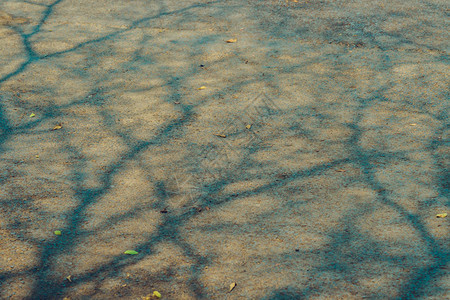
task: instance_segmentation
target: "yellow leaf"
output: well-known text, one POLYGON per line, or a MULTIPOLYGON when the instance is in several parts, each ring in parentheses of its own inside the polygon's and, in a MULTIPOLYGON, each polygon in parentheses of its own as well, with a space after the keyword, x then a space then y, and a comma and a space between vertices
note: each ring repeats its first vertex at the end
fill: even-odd
POLYGON ((447 213, 440 213, 442 214, 437 214, 436 217, 439 218, 443 218, 447 217, 447 213))
POLYGON ((70 275, 65 278, 70 282, 72 282, 71 275, 70 275))
POLYGON ((225 42, 229 43, 233 43, 237 42, 237 39, 235 38, 231 39, 230 39, 225 42))
POLYGON ((229 291, 230 292, 235 288, 237 284, 234 282, 230 284, 229 291))
POLYGON ((158 298, 161 298, 161 295, 158 291, 154 291, 153 293, 153 297, 154 296, 158 298))
POLYGON ((30 118, 37 116, 33 113, 31 113, 30 116, 30 118))
POLYGON ((39 159, 39 155, 34 156, 38 159, 39 159))
POLYGON ((133 250, 127 250, 123 253, 125 254, 132 255, 136 255, 139 253, 137 251, 133 250))
POLYGON ((245 128, 250 129, 252 125, 250 124, 249 124, 245 126, 247 127, 245 128))
POLYGON ((202 86, 198 88, 198 90, 202 90, 207 88, 204 86, 202 86))
POLYGON ((55 233, 54 234, 59 236, 60 234, 61 236, 62 232, 58 230, 53 232, 55 233))
POLYGON ((214 134, 214 135, 222 138, 226 138, 226 135, 222 134, 214 134))
POLYGON ((57 124, 59 125, 54 126, 52 130, 58 130, 62 128, 62 124, 57 124))
POLYGON ((413 123, 408 125, 412 126, 416 126, 418 124, 415 123, 413 123))

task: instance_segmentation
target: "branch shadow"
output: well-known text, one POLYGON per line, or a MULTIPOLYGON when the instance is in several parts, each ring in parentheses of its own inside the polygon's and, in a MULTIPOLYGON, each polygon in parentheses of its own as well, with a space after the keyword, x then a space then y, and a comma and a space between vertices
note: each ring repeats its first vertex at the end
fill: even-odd
MULTIPOLYGON (((177 284, 188 294, 199 299, 227 292, 209 288, 214 277, 230 279, 229 265, 248 262, 252 277, 239 296, 262 298, 261 290, 270 299, 298 299, 345 294, 352 297, 377 293, 382 298, 395 295, 401 298, 421 297, 428 293, 443 293, 438 289, 424 291, 429 284, 444 277, 449 253, 420 211, 414 211, 404 200, 405 196, 388 184, 382 174, 405 161, 414 161, 413 149, 385 143, 384 138, 394 139, 399 122, 380 113, 380 119, 392 120, 392 127, 385 127, 370 119, 374 109, 383 109, 383 113, 393 114, 398 107, 383 107, 401 100, 390 97, 395 84, 384 80, 377 89, 364 85, 379 79, 357 72, 351 65, 348 50, 376 50, 372 63, 375 70, 387 75, 395 69, 393 49, 404 44, 435 52, 435 47, 420 44, 402 31, 386 34, 396 42, 380 42, 377 37, 380 27, 369 27, 362 18, 346 15, 346 24, 320 17, 312 28, 289 29, 289 25, 296 25, 295 11, 302 14, 333 5, 325 2, 315 3, 312 8, 303 3, 294 9, 271 6, 262 9, 263 2, 257 1, 244 11, 254 21, 259 13, 272 17, 255 24, 257 34, 281 38, 301 38, 306 41, 300 48, 310 55, 307 59, 289 58, 292 46, 283 51, 278 43, 264 40, 248 47, 228 49, 216 45, 224 34, 211 34, 199 37, 165 36, 166 49, 187 51, 178 61, 157 51, 143 54, 146 46, 159 42, 157 34, 143 32, 135 50, 122 62, 116 62, 114 76, 105 72, 95 76, 94 86, 67 104, 49 103, 39 118, 18 126, 7 114, 12 107, 22 105, 17 97, 0 107, 1 151, 7 157, 14 151, 12 162, 2 159, 11 171, 1 181, 10 194, 1 202, 7 231, 21 233, 19 238, 39 249, 36 262, 18 271, 1 271, 0 277, 3 287, 20 277, 30 277, 26 298, 34 299, 56 298, 72 294, 83 295, 83 287, 89 286, 88 296, 135 296, 151 284, 161 284, 169 297, 180 297, 170 285, 177 284), (47 174, 51 184, 71 191, 64 198, 72 204, 61 213, 51 211, 27 212, 57 193, 44 186, 42 193, 29 195, 17 177, 32 179, 37 176, 21 164, 22 146, 14 146, 14 141, 48 133, 48 123, 71 113, 81 126, 49 139, 57 141, 57 151, 69 161, 64 177, 70 182, 61 185, 56 174, 47 174), (411 229, 421 253, 415 256, 408 248, 402 254, 391 254, 392 244, 376 238, 357 221, 362 216, 372 217, 378 210, 389 209, 411 229), (378 266, 398 267, 405 263, 415 270, 402 273, 400 285, 381 294, 380 289, 366 284, 362 292, 356 291, 378 266), (293 237, 280 253, 261 242, 266 236, 276 243, 275 236, 304 231, 303 227, 288 218, 310 225, 306 232, 322 242, 308 250, 287 249, 297 242, 293 237), (281 272, 291 272, 288 267, 291 262, 299 279, 262 288, 258 280, 269 282, 258 269, 257 259, 267 264, 268 276, 274 276, 272 260, 285 267, 281 272), (44 219, 57 218, 64 234, 55 238, 39 238, 33 232, 33 223, 21 218, 24 213, 44 219), (247 114, 262 85, 274 99, 295 102, 292 107, 279 100, 278 115, 258 108, 256 118, 247 114), (131 88, 121 81, 110 82, 115 75, 140 80, 137 74, 147 72, 146 64, 157 70, 151 85, 137 84, 131 88), (192 177, 198 192, 191 198, 172 190, 180 187, 172 181, 171 175, 192 177), (89 267, 73 266, 74 280, 66 280, 62 274, 70 256, 81 264, 86 255, 96 255, 89 267), (104 288, 105 281, 129 282, 128 270, 134 270, 144 281, 127 288, 104 288), (230 258, 232 239, 241 239, 241 234, 254 239, 254 245, 235 246, 243 255, 230 258), (111 247, 120 243, 139 252, 137 256, 127 257, 111 247), (334 92, 349 99, 349 104, 343 102, 318 104, 334 92), (218 87, 200 95, 192 95, 200 83, 209 81, 218 87), (218 150, 223 160, 200 157, 209 145, 218 150), (150 107, 161 114, 138 115, 147 108, 143 97, 154 97, 150 107), (313 228, 318 209, 324 211, 332 222, 318 222, 317 229, 313 228), (89 152, 90 145, 104 141, 109 145, 95 155, 89 152), (341 196, 351 203, 330 209, 334 196, 341 196), (304 272, 296 261, 301 253, 312 267, 304 272), (228 144, 224 146, 212 132, 225 129, 228 144), (314 57, 312 42, 330 47, 314 57), (348 199, 341 190, 365 195, 363 200, 348 199), (348 25, 357 38, 344 31, 344 37, 337 38, 335 34, 348 25), (239 101, 228 94, 244 94, 249 102, 239 101), (433 260, 426 266, 415 261, 425 257, 433 260), (159 270, 155 258, 168 259, 159 270), (196 134, 206 124, 212 127, 207 133, 196 134), (90 244, 106 254, 88 252, 90 244), (97 126, 104 136, 91 137, 97 126), (365 264, 370 271, 354 267, 355 263, 365 264), (296 89, 285 85, 303 81, 296 89), (164 250, 183 258, 164 256, 164 250), (235 72, 221 71, 231 64, 235 72), (299 75, 303 69, 305 74, 288 81, 289 76, 299 75), (252 55, 266 59, 258 64, 252 55), (223 265, 225 275, 214 269, 223 265), (141 187, 126 180, 131 176, 141 187), (275 227, 266 230, 265 221, 275 227), (295 217, 296 210, 305 220, 295 217), (220 78, 213 82, 212 74, 220 78), (118 239, 123 233, 128 239, 118 239), (232 235, 224 241, 224 234, 232 235), (169 44, 178 38, 181 42, 169 44)), ((66 50, 42 55, 35 53, 29 39, 39 33, 61 0, 46 6, 39 23, 26 35, 19 26, 12 28, 21 36, 27 59, 15 70, 0 78, 0 87, 8 94, 4 84, 16 79, 36 63, 64 58, 90 46, 98 57, 87 56, 90 64, 86 71, 104 68, 107 55, 120 57, 123 49, 106 49, 127 38, 126 34, 140 34, 152 21, 170 16, 180 18, 174 27, 189 21, 182 14, 216 6, 224 11, 224 18, 234 14, 220 1, 196 4, 170 11, 161 0, 159 13, 134 21, 126 28, 79 44, 66 50)), ((445 169, 436 165, 442 158, 438 151, 445 144, 433 138, 445 134, 448 116, 442 112, 437 116, 417 99, 419 112, 436 122, 434 132, 420 140, 432 157, 439 180, 436 197, 448 197, 448 182, 445 169)), ((84 66, 74 66, 71 76, 75 76, 84 66)), ((384 13, 371 14, 369 19, 378 20, 384 13)), ((428 206, 437 207, 440 202, 428 199, 428 206)), ((54 225, 44 220, 35 224, 54 225)), ((392 274, 381 268, 386 277, 392 274)), ((389 17, 405 17, 398 13, 389 17)))

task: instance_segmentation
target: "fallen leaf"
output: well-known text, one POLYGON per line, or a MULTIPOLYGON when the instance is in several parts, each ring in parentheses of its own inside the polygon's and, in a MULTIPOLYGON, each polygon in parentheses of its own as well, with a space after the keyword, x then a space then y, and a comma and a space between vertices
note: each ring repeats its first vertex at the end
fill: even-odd
POLYGON ((230 292, 235 288, 237 284, 234 282, 230 284, 229 291, 230 292))
POLYGON ((249 124, 245 126, 247 127, 245 128, 250 129, 252 125, 250 124, 249 124))
POLYGON ((226 135, 222 134, 214 134, 214 135, 222 138, 226 138, 226 135))
POLYGON ((30 118, 32 118, 36 116, 34 113, 31 113, 30 116, 30 118))
POLYGON ((408 125, 412 126, 416 126, 418 124, 415 123, 413 123, 408 125))
POLYGON ((345 172, 345 170, 341 169, 337 170, 335 171, 337 172, 345 172))
POLYGON ((158 291, 154 291, 153 293, 153 297, 154 296, 158 298, 161 298, 161 295, 158 291))
POLYGON ((137 251, 133 250, 128 250, 123 253, 125 254, 132 255, 136 255, 139 253, 137 251))
POLYGON ((72 282, 71 275, 70 275, 65 278, 70 282, 72 282))
POLYGON ((447 217, 447 213, 440 213, 442 214, 437 214, 436 217, 439 218, 443 218, 447 217))
POLYGON ((62 128, 62 124, 61 123, 53 127, 52 131, 61 129, 62 128))
POLYGON ((168 213, 167 208, 168 207, 164 208, 164 209, 159 212, 161 213, 168 213))
POLYGON ((237 39, 235 38, 231 39, 230 39, 225 42, 229 43, 233 43, 237 42, 237 39))
POLYGON ((54 234, 59 236, 60 234, 61 236, 62 232, 58 230, 53 232, 55 233, 54 234))
POLYGON ((34 156, 38 159, 39 159, 39 155, 34 156))
POLYGON ((200 90, 206 89, 206 86, 202 86, 197 89, 200 90))

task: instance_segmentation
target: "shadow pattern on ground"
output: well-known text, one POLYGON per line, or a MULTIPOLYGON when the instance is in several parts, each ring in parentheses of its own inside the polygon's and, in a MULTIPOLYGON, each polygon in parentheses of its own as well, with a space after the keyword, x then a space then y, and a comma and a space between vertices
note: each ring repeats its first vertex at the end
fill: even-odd
POLYGON ((2 258, 0 273, 1 296, 36 299, 69 298, 141 297, 157 289, 171 299, 230 298, 298 299, 315 297, 358 298, 398 298, 445 297, 449 252, 446 240, 446 222, 434 216, 448 208, 448 79, 448 56, 445 50, 445 10, 439 2, 414 2, 405 7, 400 0, 389 6, 383 1, 351 4, 338 1, 186 1, 181 4, 174 1, 137 1, 133 4, 119 4, 106 12, 101 3, 84 3, 87 17, 76 15, 77 6, 67 0, 53 1, 7 1, 2 10, 19 6, 30 14, 30 23, 14 24, 14 10, 0 35, 19 51, 1 57, 6 67, 0 70, 1 181, 2 258), (130 248, 140 253, 129 257, 122 253, 130 248), (227 293, 231 282, 239 284, 231 293, 227 293), (62 230, 62 236, 53 236, 53 230, 62 230), (224 42, 237 36, 237 43, 224 42))

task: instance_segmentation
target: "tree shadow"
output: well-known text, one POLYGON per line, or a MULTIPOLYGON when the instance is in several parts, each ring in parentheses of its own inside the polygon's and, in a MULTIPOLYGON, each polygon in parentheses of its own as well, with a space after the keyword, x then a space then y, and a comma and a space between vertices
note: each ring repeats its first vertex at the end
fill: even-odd
MULTIPOLYGON (((1 201, 4 226, 12 247, 35 249, 33 261, 15 270, 0 270, 4 298, 25 277, 22 298, 39 299, 73 297, 136 297, 151 289, 162 289, 167 297, 180 298, 189 295, 199 299, 226 294, 226 282, 234 276, 246 282, 228 296, 275 299, 298 299, 323 296, 407 298, 446 293, 430 283, 444 278, 449 256, 440 232, 427 215, 444 206, 441 199, 448 197, 448 182, 443 162, 445 142, 434 137, 446 135, 447 115, 437 102, 445 89, 429 92, 435 107, 430 107, 419 98, 428 92, 418 88, 410 106, 394 96, 397 86, 436 80, 429 72, 418 70, 412 80, 401 68, 402 60, 413 61, 417 53, 400 58, 397 49, 438 51, 406 33, 412 27, 386 32, 378 21, 385 17, 404 19, 400 12, 373 11, 362 17, 344 13, 345 21, 318 15, 319 8, 343 13, 329 2, 279 4, 257 1, 244 7, 236 18, 233 5, 217 1, 170 9, 170 3, 160 0, 153 9, 158 12, 131 22, 125 27, 59 51, 38 54, 30 41, 48 23, 63 0, 48 4, 28 34, 19 26, 10 27, 21 37, 26 59, 17 69, 0 78, 1 98, 0 115, 2 160, 7 172, 1 179, 6 195, 1 201), (430 190, 422 172, 417 175, 421 180, 402 181, 422 161, 433 173, 431 195, 415 195, 425 203, 423 211, 408 202, 414 188, 430 190), (13 90, 24 85, 19 76, 50 75, 53 69, 60 84, 48 79, 41 90, 35 81, 24 87, 26 96, 14 94, 13 90), (232 21, 247 16, 249 31, 241 34, 244 46, 226 44, 225 34, 239 35, 240 25, 232 21), (412 133, 403 127, 409 118, 434 125, 412 133), (30 141, 42 153, 55 152, 40 158, 47 166, 30 159, 30 141), (79 90, 64 87, 62 81, 71 78, 80 84, 79 90), (205 30, 212 25, 226 27, 213 33, 197 34, 195 30, 205 30), (190 29, 184 25, 203 19, 206 27, 190 29), (162 29, 153 23, 171 17, 173 22, 162 29), (300 17, 313 13, 308 26, 299 24, 300 17), (50 228, 62 228, 62 236, 49 237, 50 228), (131 247, 140 254, 127 258, 122 252, 131 247), (51 130, 52 124, 64 119, 63 130, 51 130), (34 119, 28 117, 30 108, 43 112, 34 119), (297 48, 281 40, 304 40, 297 48), (377 285, 369 280, 376 274, 382 274, 377 285), (42 100, 53 93, 64 99, 42 100), (207 23, 213 12, 219 23, 207 23), (395 237, 380 233, 385 226, 395 237), (71 56, 81 58, 64 66, 71 56), (263 37, 250 43, 246 38, 263 37), (400 282, 393 288, 390 278, 400 282), (281 283, 272 279, 279 273, 281 283), (416 145, 426 158, 416 153, 416 145), (378 221, 381 213, 388 221, 378 221), (206 90, 197 89, 205 82, 206 90)), ((435 56, 437 71, 443 55, 435 56)))

